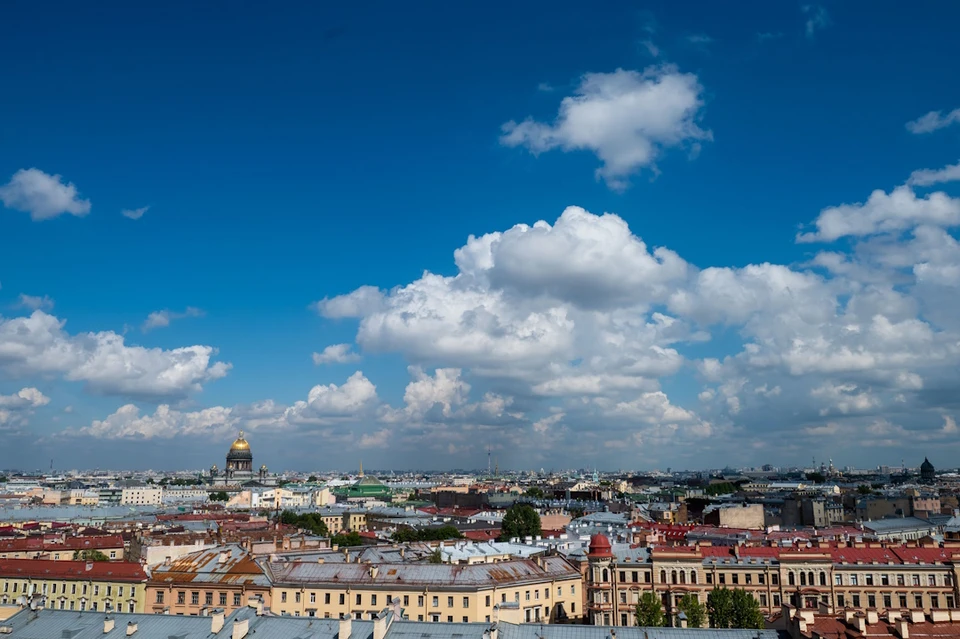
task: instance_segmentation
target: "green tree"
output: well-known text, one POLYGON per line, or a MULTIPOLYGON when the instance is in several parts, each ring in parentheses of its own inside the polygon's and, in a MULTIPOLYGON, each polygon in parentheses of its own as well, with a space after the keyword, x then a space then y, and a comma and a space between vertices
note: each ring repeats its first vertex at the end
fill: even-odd
POLYGON ((463 535, 457 528, 451 525, 447 525, 436 528, 422 528, 418 529, 408 528, 401 528, 394 532, 390 539, 397 542, 438 541, 452 539, 462 539, 463 535))
POLYGON ((530 497, 537 499, 544 499, 545 495, 543 489, 537 486, 529 487, 523 495, 530 497))
POLYGON ((358 532, 351 532, 347 533, 341 533, 332 537, 331 544, 337 545, 341 547, 354 546, 362 545, 362 539, 358 532))
POLYGON ((427 562, 431 564, 443 564, 442 554, 440 549, 438 546, 428 557, 427 562))
POLYGON ((760 629, 764 628, 764 617, 759 607, 757 600, 743 589, 735 589, 732 596, 733 612, 732 627, 746 629, 760 629))
POLYGON ((311 512, 299 514, 293 511, 285 510, 280 514, 279 521, 283 524, 293 526, 308 531, 312 534, 325 537, 329 535, 328 527, 319 513, 311 512))
POLYGON ((716 587, 708 594, 707 605, 707 610, 711 628, 730 628, 733 620, 733 597, 732 592, 724 587, 716 587))
POLYGON ((217 491, 209 493, 209 500, 216 502, 225 502, 229 501, 229 495, 224 491, 217 491))
POLYGON ((642 594, 638 603, 635 609, 635 617, 637 626, 644 627, 655 627, 664 626, 666 620, 663 608, 660 600, 655 593, 647 591, 642 594))
POLYGON ((678 609, 686 615, 688 628, 702 628, 706 622, 706 609, 695 594, 689 593, 682 596, 678 604, 678 609))
POLYGON ((5 483, 9 480, 8 479, 5 475, 0 475, 0 483, 5 483))
POLYGON ((523 503, 516 503, 505 514, 501 527, 500 541, 507 541, 515 537, 538 536, 542 533, 540 516, 531 505, 523 503))
POLYGON ((308 482, 310 483, 314 483, 318 482, 318 477, 315 475, 311 475, 310 477, 309 475, 308 482))
POLYGON ((806 474, 806 479, 815 483, 820 484, 826 482, 826 477, 822 473, 818 472, 811 472, 806 474))
POLYGON ((74 560, 83 561, 110 561, 109 557, 105 554, 97 550, 79 550, 74 552, 73 558, 74 560))
POLYGON ((717 496, 732 493, 736 491, 736 487, 731 482, 721 482, 719 483, 711 484, 706 487, 705 493, 710 496, 717 496))
POLYGON ((568 508, 568 513, 571 519, 577 519, 584 516, 585 512, 583 508, 578 506, 568 508))
POLYGON ((862 484, 857 486, 857 492, 862 495, 869 495, 872 491, 871 487, 864 484, 862 484))

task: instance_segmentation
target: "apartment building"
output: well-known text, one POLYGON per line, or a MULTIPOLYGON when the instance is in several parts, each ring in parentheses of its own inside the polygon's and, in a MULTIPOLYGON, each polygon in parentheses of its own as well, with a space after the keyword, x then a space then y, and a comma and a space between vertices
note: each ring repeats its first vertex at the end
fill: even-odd
POLYGON ((98 551, 111 560, 120 560, 124 558, 124 542, 121 535, 103 535, 101 536, 64 537, 31 537, 0 540, 0 559, 37 559, 59 561, 73 561, 78 551, 98 551))
POLYGON ((37 600, 45 601, 46 607, 59 610, 94 611, 107 611, 137 613, 144 611, 145 587, 147 576, 140 564, 129 562, 52 561, 28 559, 0 560, 0 604, 23 604, 37 600))
POLYGON ((814 610, 822 605, 839 608, 891 610, 913 609, 925 612, 958 606, 957 566, 960 562, 960 548, 922 547, 916 544, 891 546, 876 544, 824 544, 820 547, 716 546, 709 545, 658 547, 647 549, 618 545, 615 549, 604 535, 595 535, 591 540, 585 571, 588 614, 592 623, 599 625, 635 625, 633 611, 643 592, 650 591, 657 594, 669 615, 676 615, 680 597, 694 593, 703 604, 714 587, 742 588, 754 596, 765 614, 774 614, 784 604, 814 610))
POLYGON ((215 607, 230 612, 247 605, 251 598, 259 598, 269 608, 271 591, 270 584, 261 568, 254 560, 253 554, 239 544, 230 544, 191 553, 155 566, 146 587, 146 611, 179 615, 198 615, 215 607))
POLYGON ((267 562, 263 564, 272 585, 272 612, 295 616, 312 616, 335 619, 345 615, 358 619, 372 619, 386 606, 398 598, 404 616, 411 620, 431 622, 491 622, 497 604, 509 603, 519 605, 521 620, 528 622, 552 623, 583 618, 582 579, 579 570, 564 558, 553 556, 484 564, 451 565, 447 564, 389 564, 290 562, 267 562))
POLYGON ((122 489, 120 505, 162 505, 163 501, 163 487, 141 486, 136 487, 126 487, 122 489))

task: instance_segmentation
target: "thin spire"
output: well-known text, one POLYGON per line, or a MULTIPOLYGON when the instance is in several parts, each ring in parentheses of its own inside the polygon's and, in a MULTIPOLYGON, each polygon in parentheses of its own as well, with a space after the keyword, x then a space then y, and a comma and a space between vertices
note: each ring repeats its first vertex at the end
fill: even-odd
POLYGON ((362 464, 362 460, 360 460, 359 465, 359 471, 358 476, 363 479, 364 475, 362 464))

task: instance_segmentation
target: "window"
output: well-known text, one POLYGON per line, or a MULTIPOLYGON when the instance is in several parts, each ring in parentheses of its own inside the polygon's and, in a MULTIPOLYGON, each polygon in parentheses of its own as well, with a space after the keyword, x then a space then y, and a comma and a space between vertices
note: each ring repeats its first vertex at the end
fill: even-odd
POLYGON ((719 582, 720 584, 724 584, 726 583, 725 574, 721 573, 717 576, 719 576, 719 582))
POLYGON ((113 550, 111 551, 110 551, 109 555, 111 559, 116 559, 116 552, 117 551, 113 550))
POLYGON ((431 620, 436 623, 440 621, 440 615, 436 614, 432 614, 434 615, 431 615, 431 620))
POLYGON ((916 575, 912 575, 912 585, 917 586, 921 585, 920 584, 920 576, 915 574, 916 575))
POLYGON ((852 595, 852 603, 854 608, 859 608, 860 606, 860 595, 856 594, 852 595))
POLYGON ((295 593, 295 603, 301 603, 301 591, 300 593, 299 591, 295 593))
POLYGON ((469 598, 465 596, 462 600, 463 608, 469 608, 469 598))
POLYGON ((681 570, 679 574, 680 578, 680 583, 682 584, 686 583, 686 572, 681 570))
POLYGON ((128 603, 128 613, 133 614, 135 611, 135 604, 131 602, 132 603, 128 603))
POLYGON ((98 585, 94 585, 93 588, 93 595, 95 596, 99 596, 100 592, 100 586, 98 585))
POLYGON ((645 583, 651 583, 651 572, 649 571, 645 571, 644 574, 645 583))
POLYGON ((92 603, 91 610, 96 611, 98 608, 98 603, 97 601, 93 601, 92 603))
MULTIPOLYGON (((124 590, 123 586, 118 586, 117 590, 117 594, 118 598, 122 598, 124 593, 124 590)), ((133 593, 133 587, 131 587, 131 595, 135 594, 133 593)))
MULTIPOLYGON (((450 596, 448 596, 447 607, 450 608, 454 607, 454 597, 450 596)), ((528 596, 527 598, 529 599, 529 591, 528 594, 527 592, 528 596)))
POLYGON ((807 573, 801 572, 800 575, 800 585, 803 586, 807 585, 806 574, 807 573))
POLYGON ((620 571, 619 574, 619 578, 620 582, 625 582, 627 581, 626 576, 626 572, 624 571, 620 571))
POLYGON ((837 597, 837 606, 840 607, 845 607, 845 598, 843 594, 838 594, 837 597))
POLYGON ((502 593, 501 596, 501 602, 505 602, 507 601, 507 597, 505 593, 502 593))
POLYGON ((824 586, 828 585, 827 584, 827 578, 826 573, 821 571, 819 574, 819 585, 824 586))
POLYGON ((574 595, 576 592, 576 585, 571 585, 571 593, 569 594, 574 595))
POLYGON ((558 597, 562 597, 562 588, 563 587, 559 586, 557 588, 557 595, 558 597))
POLYGON ((796 581, 795 575, 793 572, 789 572, 791 573, 788 573, 788 582, 791 586, 795 585, 795 579, 796 581))
POLYGON ((745 584, 747 585, 751 585, 752 583, 752 575, 748 572, 745 576, 745 584))
POLYGON ((433 596, 432 599, 432 607, 437 608, 435 607, 439 607, 439 597, 437 596, 433 596))
POLYGON ((339 603, 341 606, 345 605, 345 593, 340 593, 339 596, 339 603))
POLYGON ((281 593, 281 603, 286 603, 287 601, 287 592, 283 591, 281 593))
POLYGON ((865 577, 865 585, 870 586, 874 585, 874 575, 872 574, 867 574, 865 577))
POLYGON ((372 594, 371 597, 371 606, 376 606, 377 604, 377 596, 376 594, 372 594))
POLYGON ((779 594, 774 594, 773 597, 773 603, 774 607, 778 607, 781 606, 781 598, 779 594))
POLYGON ((883 604, 885 609, 887 609, 891 608, 892 604, 892 600, 891 595, 887 594, 883 594, 883 604))
POLYGON ((936 586, 936 575, 928 575, 928 585, 931 586, 936 586))
MULTIPOLYGON (((71 594, 75 595, 77 591, 77 584, 73 583, 75 584, 71 584, 71 594)), ((14 590, 15 592, 16 590, 16 584, 14 590)))
POLYGON ((954 603, 954 596, 952 595, 946 595, 946 608, 951 609, 955 608, 954 603))
POLYGON ((212 605, 213 603, 213 592, 206 592, 205 595, 205 604, 208 605, 212 605))
POLYGON ((939 596, 937 595, 931 595, 930 597, 931 607, 932 609, 936 609, 940 607, 939 604, 939 596))
POLYGON ((953 585, 952 584, 952 577, 950 573, 944 575, 944 585, 949 586, 953 585))
POLYGON ((540 598, 540 592, 539 590, 535 590, 534 593, 534 598, 537 600, 541 599, 540 598))
POLYGON ((902 594, 898 596, 899 601, 899 605, 902 609, 907 607, 907 596, 903 594, 902 594))
POLYGON ((673 584, 677 584, 678 582, 677 576, 677 572, 678 571, 675 570, 671 571, 671 583, 673 584))
POLYGON ((233 596, 233 606, 236 607, 241 605, 241 594, 239 593, 234 593, 233 596))
POLYGON ((324 604, 329 605, 331 600, 331 595, 328 591, 328 593, 324 593, 324 604))
POLYGON ((195 591, 191 592, 191 604, 194 605, 198 605, 199 603, 199 593, 198 591, 195 591))
POLYGON ((881 585, 886 586, 890 585, 890 581, 889 576, 888 574, 882 574, 881 577, 881 585))
POLYGON ((851 574, 850 577, 850 584, 855 586, 860 584, 859 583, 859 576, 856 574, 851 574))
POLYGON ((690 580, 691 584, 698 584, 697 573, 694 569, 694 571, 691 571, 691 578, 690 580))
MULTIPOLYGON (((774 585, 778 585, 779 583, 779 573, 775 573, 771 575, 771 584, 774 585)), ((778 605, 780 604, 775 604, 778 605)))
POLYGON ((627 618, 627 614, 625 613, 621 613, 620 620, 620 625, 623 626, 627 626, 628 624, 627 618))
POLYGON ((757 578, 758 584, 762 585, 765 584, 765 573, 761 573, 757 575, 757 578))
POLYGON ((185 603, 185 597, 186 593, 183 591, 179 591, 177 595, 177 604, 180 605, 184 605, 185 603))
POLYGON ((732 576, 732 584, 736 585, 737 584, 739 583, 739 574, 735 573, 732 576))
POLYGON ((601 573, 601 581, 605 583, 609 580, 608 576, 608 572, 607 569, 603 569, 601 573))
POLYGON ((362 594, 358 593, 355 598, 355 602, 357 606, 362 605, 362 594))
POLYGON ((156 591, 156 599, 155 603, 158 604, 163 604, 164 602, 164 592, 160 591, 156 591))
POLYGON ((462 622, 464 623, 468 623, 468 618, 467 616, 463 616, 462 618, 462 622))
POLYGON ((309 596, 311 604, 316 603, 316 594, 315 592, 311 592, 309 596))
POLYGON ((571 605, 571 613, 575 613, 576 611, 576 603, 572 602, 571 605))
POLYGON ((706 583, 709 584, 713 584, 713 576, 715 576, 711 573, 707 573, 706 576, 706 583))
POLYGON ((915 595, 915 607, 918 608, 923 608, 923 599, 922 595, 915 595))
POLYGON ((767 595, 765 594, 759 594, 759 599, 761 607, 767 607, 767 595))
POLYGON ((632 571, 632 582, 634 583, 638 583, 638 571, 632 571))
POLYGON ((453 617, 452 615, 448 615, 447 618, 447 622, 449 623, 453 623, 453 617))
POLYGON ((665 570, 661 570, 660 575, 660 582, 662 583, 666 583, 667 581, 667 574, 665 570))
POLYGON ((871 608, 875 608, 876 606, 876 596, 872 594, 868 594, 868 607, 871 608))
POLYGON ((620 591, 620 603, 622 604, 626 604, 627 602, 627 595, 626 591, 620 591))
POLYGON ((491 597, 490 595, 486 595, 485 598, 485 606, 488 607, 491 605, 491 597))
POLYGON ((223 592, 220 592, 218 597, 220 606, 226 606, 227 604, 227 593, 223 592))

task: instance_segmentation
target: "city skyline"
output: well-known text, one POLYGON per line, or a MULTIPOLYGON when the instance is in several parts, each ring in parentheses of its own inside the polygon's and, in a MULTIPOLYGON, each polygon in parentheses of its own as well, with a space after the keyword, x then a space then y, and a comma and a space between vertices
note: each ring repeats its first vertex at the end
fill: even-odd
POLYGON ((723 468, 778 463, 803 467, 813 455, 851 466, 915 465, 926 456, 939 468, 951 468, 960 442, 960 188, 960 86, 950 82, 958 5, 934 2, 927 13, 892 5, 747 3, 735 15, 708 2, 690 9, 652 1, 598 12, 579 5, 530 3, 507 17, 485 8, 427 3, 414 13, 396 6, 270 8, 105 5, 102 14, 64 3, 48 16, 28 3, 13 3, 0 52, 10 60, 0 121, 0 467, 46 468, 51 458, 87 467, 210 467, 241 428, 270 468, 322 468, 361 458, 375 468, 485 468, 491 453, 502 468, 723 468))

